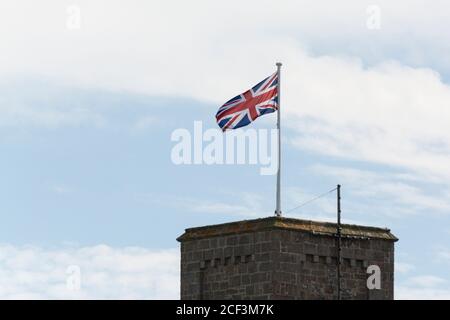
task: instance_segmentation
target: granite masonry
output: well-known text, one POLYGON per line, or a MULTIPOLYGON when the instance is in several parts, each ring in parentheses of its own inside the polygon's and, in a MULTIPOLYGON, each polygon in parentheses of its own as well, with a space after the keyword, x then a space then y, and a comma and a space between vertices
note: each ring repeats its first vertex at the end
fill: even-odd
MULTIPOLYGON (((181 244, 181 299, 337 299, 337 247, 336 224, 279 217, 262 218, 188 229, 177 239, 181 244)), ((394 275, 394 244, 398 239, 387 229, 363 226, 343 224, 341 242, 341 299, 393 299, 394 275), (371 265, 377 265, 381 271, 381 288, 369 290, 366 283, 369 275, 366 268, 371 265)))

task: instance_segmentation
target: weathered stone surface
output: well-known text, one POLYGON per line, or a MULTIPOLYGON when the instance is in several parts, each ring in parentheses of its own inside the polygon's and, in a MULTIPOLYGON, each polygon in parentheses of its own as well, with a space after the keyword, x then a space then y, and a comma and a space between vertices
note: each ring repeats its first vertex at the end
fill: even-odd
MULTIPOLYGON (((335 236, 336 224, 275 217, 264 219, 250 220, 226 224, 189 229, 178 239, 181 243, 181 299, 337 299, 337 240, 335 236)), ((398 239, 387 229, 348 225, 343 225, 343 232, 341 258, 341 294, 343 299, 393 299, 394 243, 398 239), (381 268, 381 290, 369 290, 366 285, 367 277, 367 266, 376 264, 381 268)))

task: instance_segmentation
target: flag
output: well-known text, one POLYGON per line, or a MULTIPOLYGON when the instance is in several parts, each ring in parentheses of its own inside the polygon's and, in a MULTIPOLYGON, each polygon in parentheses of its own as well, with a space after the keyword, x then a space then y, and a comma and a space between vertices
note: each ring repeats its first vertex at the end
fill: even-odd
POLYGON ((219 126, 223 131, 230 129, 236 129, 248 125, 261 115, 274 112, 278 109, 278 91, 277 87, 278 79, 278 73, 274 73, 247 91, 233 98, 220 107, 216 115, 216 119, 219 126))

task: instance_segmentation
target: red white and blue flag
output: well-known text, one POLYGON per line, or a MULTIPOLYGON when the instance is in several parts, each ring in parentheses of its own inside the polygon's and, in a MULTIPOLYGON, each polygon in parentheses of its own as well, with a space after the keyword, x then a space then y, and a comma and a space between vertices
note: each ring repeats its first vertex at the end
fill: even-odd
POLYGON ((216 119, 219 126, 223 131, 231 129, 236 129, 248 125, 261 115, 274 112, 278 109, 278 90, 277 86, 278 82, 278 74, 274 73, 247 91, 233 98, 220 107, 216 115, 216 119))

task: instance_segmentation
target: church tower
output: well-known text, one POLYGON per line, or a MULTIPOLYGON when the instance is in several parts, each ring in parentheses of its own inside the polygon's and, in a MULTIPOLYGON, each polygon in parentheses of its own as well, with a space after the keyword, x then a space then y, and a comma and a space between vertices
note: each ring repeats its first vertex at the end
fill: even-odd
POLYGON ((341 299, 393 299, 394 281, 394 244, 398 239, 387 229, 364 226, 341 224, 340 265, 338 261, 338 248, 337 225, 333 223, 312 221, 273 216, 266 218, 234 222, 187 229, 177 240, 181 243, 181 299, 338 299, 338 291, 341 299), (375 279, 375 287, 368 285, 368 277, 378 277, 379 282, 375 279))

